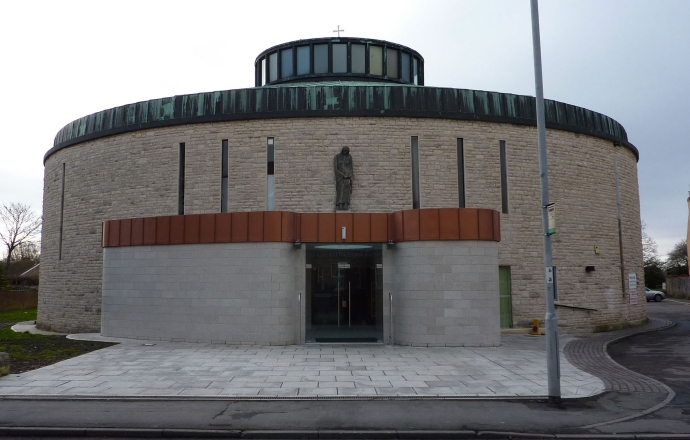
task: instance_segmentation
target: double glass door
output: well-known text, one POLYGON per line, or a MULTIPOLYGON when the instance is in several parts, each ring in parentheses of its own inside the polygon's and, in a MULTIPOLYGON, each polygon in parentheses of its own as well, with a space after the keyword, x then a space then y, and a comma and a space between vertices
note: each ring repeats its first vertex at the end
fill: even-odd
POLYGON ((382 283, 381 246, 376 244, 366 245, 334 244, 332 245, 310 245, 307 249, 307 277, 305 337, 306 342, 382 342, 382 283))

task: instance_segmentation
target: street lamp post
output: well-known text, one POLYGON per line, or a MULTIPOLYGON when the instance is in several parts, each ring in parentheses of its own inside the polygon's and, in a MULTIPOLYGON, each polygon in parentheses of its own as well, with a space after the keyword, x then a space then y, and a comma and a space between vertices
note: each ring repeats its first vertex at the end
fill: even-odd
POLYGON ((546 314, 545 319, 546 327, 548 394, 550 403, 558 403, 561 399, 558 339, 558 325, 554 302, 554 283, 552 257, 551 232, 548 225, 548 212, 549 200, 548 177, 545 124, 545 117, 542 74, 540 40, 538 9, 538 0, 531 0, 531 12, 533 45, 536 97, 536 104, 538 139, 542 212, 543 241, 546 293, 546 314))

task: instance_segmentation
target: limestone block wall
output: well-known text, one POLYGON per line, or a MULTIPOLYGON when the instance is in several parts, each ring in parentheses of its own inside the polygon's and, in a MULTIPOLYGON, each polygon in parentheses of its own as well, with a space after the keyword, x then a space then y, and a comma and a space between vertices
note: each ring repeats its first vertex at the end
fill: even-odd
POLYGON ((423 346, 500 346, 498 257, 497 242, 465 241, 456 242, 446 241, 400 242, 392 253, 394 277, 393 292, 393 339, 396 344, 423 346))
MULTIPOLYGON (((353 212, 389 212, 412 208, 411 136, 419 137, 421 207, 458 207, 457 138, 464 139, 466 207, 501 209, 499 141, 506 141, 509 209, 501 218, 502 241, 498 245, 498 265, 511 266, 514 325, 523 326, 545 314, 539 181, 536 128, 511 124, 424 118, 384 117, 314 117, 217 122, 150 129, 91 140, 55 152, 45 162, 44 217, 38 327, 69 332, 96 331, 100 330, 102 272, 101 223, 108 219, 177 214, 178 199, 179 143, 186 143, 185 214, 220 212, 222 139, 229 139, 228 211, 266 210, 266 139, 275 138, 275 209, 299 212, 332 212, 334 208, 333 156, 345 145, 350 146, 354 161, 353 212), (61 212, 63 219, 62 253, 59 257, 59 235, 61 212), (64 204, 60 203, 64 165, 64 204)), ((624 273, 638 274, 638 297, 642 299, 643 276, 636 158, 630 150, 596 137, 557 130, 547 130, 551 199, 557 206, 557 233, 554 237, 554 264, 558 267, 559 299, 564 304, 591 307, 597 311, 558 308, 561 325, 594 330, 626 325, 647 319, 644 299, 632 306, 629 293, 621 284, 613 158, 618 162, 622 207, 624 273), (595 265, 595 272, 585 273, 587 265, 595 265), (599 246, 601 254, 594 254, 594 246, 599 246)))
POLYGON ((294 250, 291 243, 230 243, 226 244, 199 244, 105 248, 103 262, 103 285, 102 334, 109 336, 146 339, 197 342, 201 341, 240 344, 286 345, 296 343, 298 334, 295 265, 303 251, 294 250))

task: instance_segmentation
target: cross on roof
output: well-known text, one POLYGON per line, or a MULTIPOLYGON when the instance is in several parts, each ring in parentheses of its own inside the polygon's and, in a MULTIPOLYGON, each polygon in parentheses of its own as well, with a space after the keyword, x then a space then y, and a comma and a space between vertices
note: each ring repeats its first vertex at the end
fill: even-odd
POLYGON ((344 32, 345 31, 344 29, 340 29, 339 24, 337 27, 337 30, 333 30, 333 32, 337 32, 338 34, 338 39, 340 36, 340 32, 344 32))

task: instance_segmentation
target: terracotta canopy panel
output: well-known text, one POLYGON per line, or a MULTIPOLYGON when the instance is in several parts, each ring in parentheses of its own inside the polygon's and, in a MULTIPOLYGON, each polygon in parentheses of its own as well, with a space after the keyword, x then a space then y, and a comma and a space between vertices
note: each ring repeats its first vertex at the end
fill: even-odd
POLYGON ((231 225, 232 213, 219 213, 215 215, 215 243, 227 243, 231 242, 231 225))
POLYGON ((131 219, 123 219, 120 223, 120 246, 131 246, 131 235, 132 223, 131 219))
POLYGON ((172 216, 170 220, 170 244, 180 244, 184 243, 185 215, 178 215, 176 216, 172 216))
POLYGON ((488 209, 458 208, 424 208, 387 213, 299 213, 284 211, 261 211, 167 216, 114 220, 103 222, 103 247, 205 243, 281 242, 330 243, 339 242, 382 243, 389 242, 451 240, 471 240, 500 241, 500 212, 488 209), (342 239, 343 227, 346 239, 342 239))
POLYGON ((200 243, 215 243, 215 214, 202 214, 200 217, 200 243))
POLYGON ((156 217, 156 244, 170 244, 170 216, 163 216, 161 217, 156 217))

